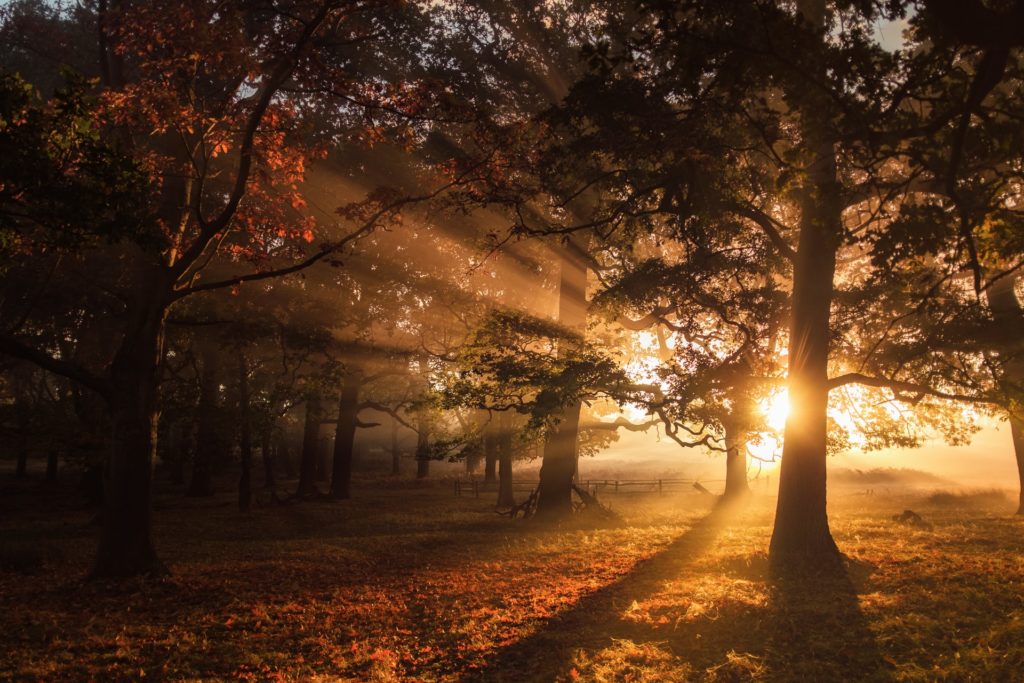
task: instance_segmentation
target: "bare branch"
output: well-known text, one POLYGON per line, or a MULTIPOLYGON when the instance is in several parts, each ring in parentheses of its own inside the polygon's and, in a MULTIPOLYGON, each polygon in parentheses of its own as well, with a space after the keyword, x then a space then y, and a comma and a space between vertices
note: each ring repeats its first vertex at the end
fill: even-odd
POLYGON ((49 354, 32 347, 9 335, 0 335, 0 352, 16 358, 28 361, 45 370, 72 380, 94 391, 105 399, 109 400, 111 392, 111 386, 107 380, 90 372, 83 367, 65 360, 55 358, 49 354))

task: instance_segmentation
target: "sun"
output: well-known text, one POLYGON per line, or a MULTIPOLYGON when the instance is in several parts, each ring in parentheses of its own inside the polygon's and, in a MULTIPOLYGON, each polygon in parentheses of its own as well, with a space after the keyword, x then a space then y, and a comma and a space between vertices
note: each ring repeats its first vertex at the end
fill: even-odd
POLYGON ((767 424, 771 429, 777 432, 782 432, 785 427, 786 421, 790 413, 791 408, 787 389, 777 393, 762 404, 761 408, 767 424))

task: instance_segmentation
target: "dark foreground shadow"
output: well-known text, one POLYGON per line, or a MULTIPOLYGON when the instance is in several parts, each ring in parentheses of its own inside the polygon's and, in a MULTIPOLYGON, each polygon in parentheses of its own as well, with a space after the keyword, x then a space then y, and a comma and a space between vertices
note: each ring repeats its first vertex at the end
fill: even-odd
POLYGON ((789 681, 831 680, 838 681, 893 681, 892 667, 883 657, 866 618, 860 609, 856 585, 867 580, 871 567, 848 560, 841 569, 817 574, 808 573, 776 574, 770 576, 772 595, 765 618, 770 630, 764 643, 764 659, 770 680, 789 681))
POLYGON ((719 508, 705 516, 663 550, 615 582, 581 599, 571 608, 541 625, 538 631, 498 651, 482 669, 462 674, 462 681, 514 682, 571 680, 570 671, 583 662, 591 662, 595 669, 575 672, 584 681, 599 676, 608 680, 663 680, 884 681, 893 679, 859 606, 854 580, 866 578, 867 567, 848 565, 836 573, 779 575, 770 571, 764 555, 737 564, 724 561, 709 569, 699 569, 712 581, 720 579, 735 585, 754 585, 767 599, 759 602, 740 596, 716 601, 713 609, 694 617, 676 603, 658 619, 636 620, 626 614, 633 602, 659 598, 669 580, 684 575, 735 518, 735 510, 719 508))

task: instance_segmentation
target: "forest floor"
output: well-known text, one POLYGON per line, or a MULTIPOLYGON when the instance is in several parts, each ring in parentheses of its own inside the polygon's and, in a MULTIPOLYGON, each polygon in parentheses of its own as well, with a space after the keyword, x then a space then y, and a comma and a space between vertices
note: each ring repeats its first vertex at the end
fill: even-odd
POLYGON ((766 556, 774 501, 763 495, 738 514, 711 513, 711 500, 696 493, 606 496, 605 501, 623 517, 620 524, 579 519, 555 528, 496 515, 488 500, 453 496, 451 488, 382 480, 357 482, 355 500, 258 507, 245 516, 236 512, 232 493, 198 501, 167 490, 156 498, 156 540, 171 577, 115 583, 84 581, 94 548, 93 512, 65 492, 5 477, 0 480, 0 680, 57 680, 516 681, 966 680, 1024 681, 1024 521, 1004 494, 957 495, 834 493, 830 505, 833 532, 849 561, 842 575, 778 579, 769 571, 766 556), (907 526, 891 519, 908 507, 921 514, 927 526, 907 526))

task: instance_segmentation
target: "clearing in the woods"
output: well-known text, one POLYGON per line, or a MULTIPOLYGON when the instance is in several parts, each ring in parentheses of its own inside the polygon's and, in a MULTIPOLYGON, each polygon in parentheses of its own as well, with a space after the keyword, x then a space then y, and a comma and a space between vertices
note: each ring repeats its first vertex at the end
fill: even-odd
POLYGON ((1024 667, 1024 523, 1003 494, 832 492, 833 531, 849 558, 843 576, 774 576, 765 559, 775 499, 761 494, 742 513, 713 512, 711 497, 695 493, 606 495, 622 522, 576 520, 557 529, 496 515, 489 498, 454 497, 450 486, 363 481, 354 501, 306 502, 238 514, 231 494, 199 501, 163 494, 156 502, 156 540, 172 576, 123 584, 84 581, 94 550, 93 510, 70 502, 65 492, 40 493, 38 483, 20 484, 7 479, 0 519, 0 678, 24 680, 359 680, 601 681, 776 680, 1019 680, 1024 667), (893 521, 909 507, 921 520, 893 521))

